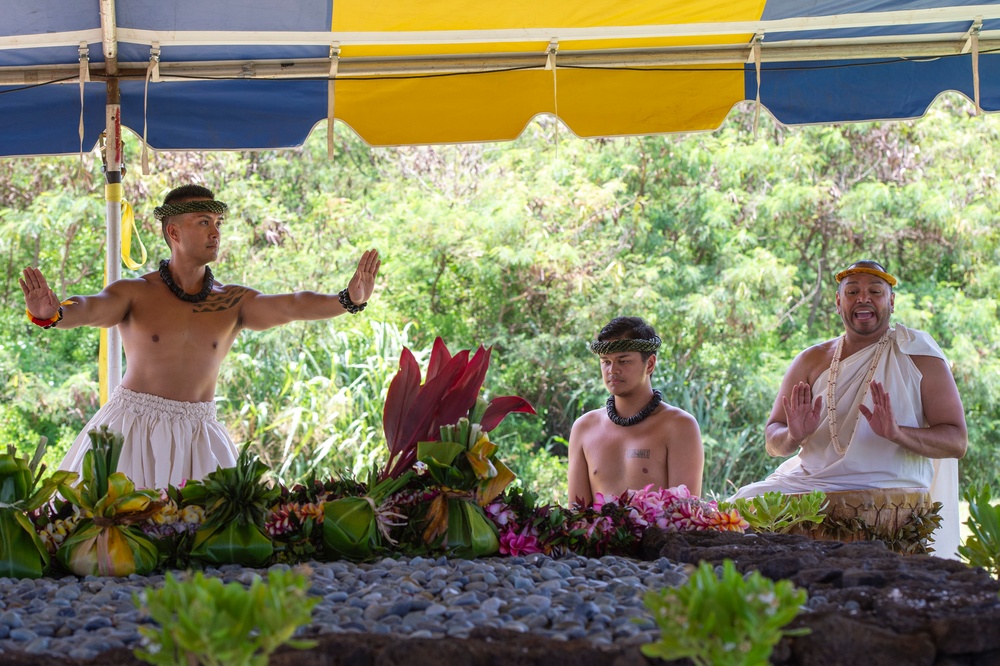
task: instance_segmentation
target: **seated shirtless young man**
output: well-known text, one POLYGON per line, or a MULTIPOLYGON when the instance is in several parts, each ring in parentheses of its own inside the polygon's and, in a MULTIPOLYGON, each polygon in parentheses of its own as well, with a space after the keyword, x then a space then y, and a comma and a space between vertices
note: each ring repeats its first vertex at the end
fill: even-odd
POLYGON ((609 496, 649 486, 666 488, 684 485, 695 495, 701 494, 704 453, 698 422, 686 411, 662 402, 662 394, 650 385, 657 358, 655 354, 661 343, 653 328, 639 317, 617 317, 605 326, 589 349, 599 356, 603 380, 610 393, 605 409, 593 410, 581 416, 572 427, 569 445, 569 502, 591 505, 597 492, 609 496))

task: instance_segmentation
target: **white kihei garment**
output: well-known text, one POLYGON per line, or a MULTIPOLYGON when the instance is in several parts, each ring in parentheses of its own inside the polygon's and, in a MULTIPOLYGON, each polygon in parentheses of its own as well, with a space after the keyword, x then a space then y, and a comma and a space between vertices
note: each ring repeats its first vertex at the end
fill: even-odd
MULTIPOLYGON (((821 419, 816 431, 803 441, 800 452, 783 463, 765 480, 742 487, 730 499, 753 497, 767 492, 802 493, 818 490, 826 492, 875 488, 930 488, 932 500, 943 502, 942 526, 934 533, 934 555, 957 559, 959 535, 957 459, 932 460, 913 453, 874 433, 858 408, 863 403, 871 410, 872 404, 868 387, 863 385, 878 345, 873 344, 840 361, 835 396, 839 441, 842 448, 847 447, 845 455, 838 454, 831 441, 827 403, 828 369, 819 376, 812 387, 813 396, 823 395, 821 419)), ((889 333, 890 340, 874 372, 873 380, 880 382, 889 395, 897 421, 901 426, 925 427, 920 388, 922 376, 910 356, 931 356, 945 360, 943 352, 928 334, 897 324, 889 333)))
POLYGON ((235 466, 238 452, 224 426, 218 421, 215 402, 180 402, 129 390, 119 385, 105 405, 97 412, 74 442, 58 469, 81 473, 84 455, 92 444, 87 432, 106 424, 110 430, 122 433, 124 441, 117 471, 125 473, 135 484, 137 489, 149 488, 164 489, 169 485, 178 486, 185 480, 200 480, 218 468, 235 466))

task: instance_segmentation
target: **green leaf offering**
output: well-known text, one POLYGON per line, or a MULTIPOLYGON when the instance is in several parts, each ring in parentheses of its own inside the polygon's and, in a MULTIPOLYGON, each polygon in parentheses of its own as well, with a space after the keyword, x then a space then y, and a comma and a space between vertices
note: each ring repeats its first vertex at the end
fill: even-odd
POLYGON ((8 446, 6 453, 0 454, 0 576, 15 578, 40 578, 50 562, 50 556, 26 513, 35 510, 50 499, 60 483, 72 483, 78 477, 75 473, 60 471, 45 480, 40 488, 35 488, 46 466, 40 465, 47 439, 41 438, 31 461, 24 457, 17 457, 14 446, 8 446))
POLYGON ((184 503, 202 506, 206 511, 205 521, 195 534, 191 556, 209 564, 239 564, 259 568, 267 564, 274 552, 273 543, 266 534, 264 526, 267 512, 280 496, 280 488, 268 486, 261 478, 270 469, 251 452, 247 443, 241 450, 235 467, 217 469, 201 481, 190 482, 181 490, 184 503))
POLYGON ((134 525, 146 520, 163 506, 156 490, 136 490, 133 482, 123 473, 115 472, 123 444, 122 435, 102 426, 89 432, 92 448, 85 453, 83 464, 83 479, 79 485, 70 487, 68 479, 59 484, 59 492, 71 503, 80 508, 86 517, 79 522, 73 532, 60 546, 56 554, 59 561, 75 575, 125 576, 133 574, 145 575, 155 569, 159 561, 159 554, 153 542, 134 525))
POLYGON ((283 644, 302 649, 313 647, 313 642, 293 639, 295 631, 310 620, 312 609, 320 600, 308 595, 309 580, 299 573, 275 569, 269 573, 267 584, 255 578, 248 589, 239 583, 224 584, 218 578, 207 578, 199 571, 191 580, 179 581, 169 572, 161 589, 148 589, 133 598, 137 607, 145 607, 158 626, 140 626, 145 643, 134 652, 138 658, 158 666, 172 666, 176 664, 203 664, 207 666, 266 666, 272 653, 283 644))
MULTIPOLYGON (((386 515, 381 507, 385 499, 402 488, 411 481, 414 475, 411 469, 396 478, 390 477, 374 484, 374 475, 369 481, 369 492, 361 497, 344 497, 323 503, 323 538, 325 547, 332 553, 343 558, 358 561, 370 558, 381 544, 382 533, 380 529, 379 514, 386 515)), ((388 539, 388 532, 384 536, 388 539)))
POLYGON ((661 641, 644 645, 641 649, 646 656, 669 660, 688 658, 698 666, 768 666, 773 647, 785 636, 803 635, 810 630, 783 631, 783 627, 795 619, 807 598, 807 591, 798 589, 788 580, 774 582, 755 571, 745 578, 736 569, 731 560, 725 560, 719 577, 711 564, 703 562, 683 586, 647 592, 644 603, 661 629, 661 641))
POLYGON ((324 518, 323 525, 324 543, 329 550, 340 557, 352 560, 364 560, 372 555, 372 549, 377 537, 377 520, 374 501, 367 497, 346 497, 327 502, 323 504, 324 518))

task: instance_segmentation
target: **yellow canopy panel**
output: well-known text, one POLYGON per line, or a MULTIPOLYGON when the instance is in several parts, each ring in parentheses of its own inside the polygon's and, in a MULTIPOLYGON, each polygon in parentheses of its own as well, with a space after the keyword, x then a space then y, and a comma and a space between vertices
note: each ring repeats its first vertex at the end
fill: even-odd
POLYGON ((675 70, 649 71, 559 70, 556 85, 551 71, 520 71, 409 79, 400 78, 381 81, 344 79, 336 83, 336 115, 372 145, 508 140, 517 137, 536 113, 555 113, 579 136, 637 134, 714 129, 720 125, 733 105, 743 99, 744 79, 742 68, 707 73, 675 70))

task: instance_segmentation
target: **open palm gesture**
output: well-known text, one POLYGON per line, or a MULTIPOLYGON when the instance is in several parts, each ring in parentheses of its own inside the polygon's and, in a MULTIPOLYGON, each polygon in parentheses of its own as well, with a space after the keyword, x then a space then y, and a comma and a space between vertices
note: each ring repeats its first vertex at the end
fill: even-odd
POLYGON ((355 272, 348 285, 348 293, 352 302, 359 305, 368 301, 373 292, 375 280, 381 264, 378 250, 372 249, 367 251, 362 255, 355 272))
POLYGON ((18 281, 24 295, 27 309, 32 315, 40 319, 50 319, 55 316, 60 306, 60 301, 49 287, 43 274, 36 268, 28 267, 23 270, 23 276, 18 281))
POLYGON ((796 442, 801 441, 815 432, 819 424, 822 401, 822 397, 818 396, 813 401, 812 390, 809 384, 800 381, 792 388, 790 396, 782 396, 782 402, 785 413, 789 436, 796 442))
POLYGON ((897 441, 899 434, 899 425, 896 419, 889 395, 880 382, 872 381, 870 385, 873 407, 869 410, 864 404, 860 405, 859 409, 868 422, 873 432, 877 435, 891 441, 897 441))

